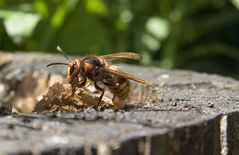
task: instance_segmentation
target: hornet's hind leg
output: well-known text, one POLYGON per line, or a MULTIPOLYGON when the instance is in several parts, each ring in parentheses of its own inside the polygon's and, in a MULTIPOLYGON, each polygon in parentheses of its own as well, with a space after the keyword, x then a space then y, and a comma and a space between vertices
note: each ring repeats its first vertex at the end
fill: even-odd
POLYGON ((99 86, 98 86, 97 82, 94 82, 94 85, 96 89, 102 92, 98 100, 97 108, 99 106, 100 102, 101 102, 105 91, 104 90, 104 89, 99 86))

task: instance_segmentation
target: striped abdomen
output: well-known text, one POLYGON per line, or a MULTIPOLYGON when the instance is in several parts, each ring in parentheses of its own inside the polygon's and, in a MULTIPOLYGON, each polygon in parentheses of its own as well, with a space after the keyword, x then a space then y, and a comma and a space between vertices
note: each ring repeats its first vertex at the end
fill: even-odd
POLYGON ((121 104, 129 95, 130 88, 129 84, 129 80, 125 78, 121 78, 117 77, 119 78, 114 77, 114 82, 108 83, 106 84, 110 91, 114 96, 112 101, 113 101, 114 104, 121 104))

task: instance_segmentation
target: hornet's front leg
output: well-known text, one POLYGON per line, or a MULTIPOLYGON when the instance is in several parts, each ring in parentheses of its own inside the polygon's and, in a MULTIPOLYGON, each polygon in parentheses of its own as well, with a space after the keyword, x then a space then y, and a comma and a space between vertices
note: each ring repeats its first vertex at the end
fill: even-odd
POLYGON ((77 80, 76 80, 71 83, 72 89, 72 94, 71 94, 72 96, 75 92, 77 87, 80 88, 84 87, 86 84, 87 80, 86 76, 82 75, 81 77, 81 81, 80 82, 77 76, 77 80))

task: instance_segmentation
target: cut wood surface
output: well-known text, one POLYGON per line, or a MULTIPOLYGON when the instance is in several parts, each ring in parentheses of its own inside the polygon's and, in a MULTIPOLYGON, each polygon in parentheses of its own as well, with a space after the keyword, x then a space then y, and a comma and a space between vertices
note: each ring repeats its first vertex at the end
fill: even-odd
POLYGON ((85 155, 96 154, 102 155, 141 154, 145 155, 154 154, 164 154, 168 155, 179 154, 191 154, 195 155, 205 154, 209 155, 224 154, 236 155, 239 154, 239 112, 239 82, 233 79, 216 75, 211 75, 189 71, 171 70, 166 70, 153 67, 142 67, 130 65, 119 65, 123 70, 134 74, 155 84, 154 89, 132 83, 132 93, 126 103, 125 108, 114 110, 110 107, 103 110, 95 110, 92 106, 86 107, 77 112, 67 112, 59 113, 47 112, 33 113, 34 106, 39 103, 43 96, 54 83, 58 82, 67 83, 65 79, 67 68, 63 66, 57 66, 46 68, 46 64, 55 61, 65 61, 64 57, 57 55, 14 53, 9 58, 9 53, 0 53, 0 88, 0 102, 1 106, 0 110, 1 114, 0 121, 0 154, 87 154, 85 155), (8 54, 8 60, 4 61, 5 54, 8 54))

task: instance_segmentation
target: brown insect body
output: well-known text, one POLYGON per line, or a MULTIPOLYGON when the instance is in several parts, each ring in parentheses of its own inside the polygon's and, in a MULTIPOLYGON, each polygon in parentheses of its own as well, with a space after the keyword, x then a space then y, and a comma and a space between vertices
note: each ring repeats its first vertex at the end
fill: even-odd
MULTIPOLYGON (((81 68, 77 70, 80 71, 77 76, 72 72, 68 72, 68 77, 75 77, 75 79, 72 84, 73 88, 78 87, 84 86, 86 82, 87 78, 88 79, 94 82, 94 85, 96 89, 102 92, 102 93, 99 99, 99 103, 101 101, 104 94, 104 89, 99 86, 97 82, 100 82, 109 88, 110 92, 114 95, 113 100, 113 104, 117 99, 117 103, 120 99, 122 101, 126 99, 128 97, 130 88, 129 85, 129 80, 125 78, 109 74, 104 71, 104 67, 108 66, 104 60, 99 58, 95 56, 90 56, 85 58, 81 61, 81 65, 77 66, 81 66, 81 68), (76 79, 79 79, 78 75, 79 77, 80 75, 80 79, 84 79, 81 82, 76 79)), ((76 66, 77 62, 75 62, 76 66)), ((74 68, 76 67, 72 66, 74 68)), ((79 60, 74 60, 77 61, 79 60)), ((71 71, 71 67, 70 68, 71 71)))
POLYGON ((108 61, 121 58, 138 59, 141 57, 138 54, 129 52, 124 52, 111 54, 100 56, 88 56, 81 59, 79 58, 75 60, 71 61, 58 46, 58 50, 62 52, 67 59, 69 63, 51 63, 46 66, 57 65, 68 65, 68 72, 67 77, 68 81, 72 86, 74 92, 76 87, 84 87, 86 84, 88 79, 93 82, 94 85, 97 90, 102 92, 99 98, 99 103, 100 103, 104 94, 104 89, 99 86, 99 83, 103 84, 108 87, 110 91, 114 96, 112 100, 114 104, 117 102, 125 100, 129 94, 130 88, 128 79, 147 85, 151 85, 152 84, 144 80, 126 72, 124 72, 118 68, 108 65, 107 62, 108 61))

